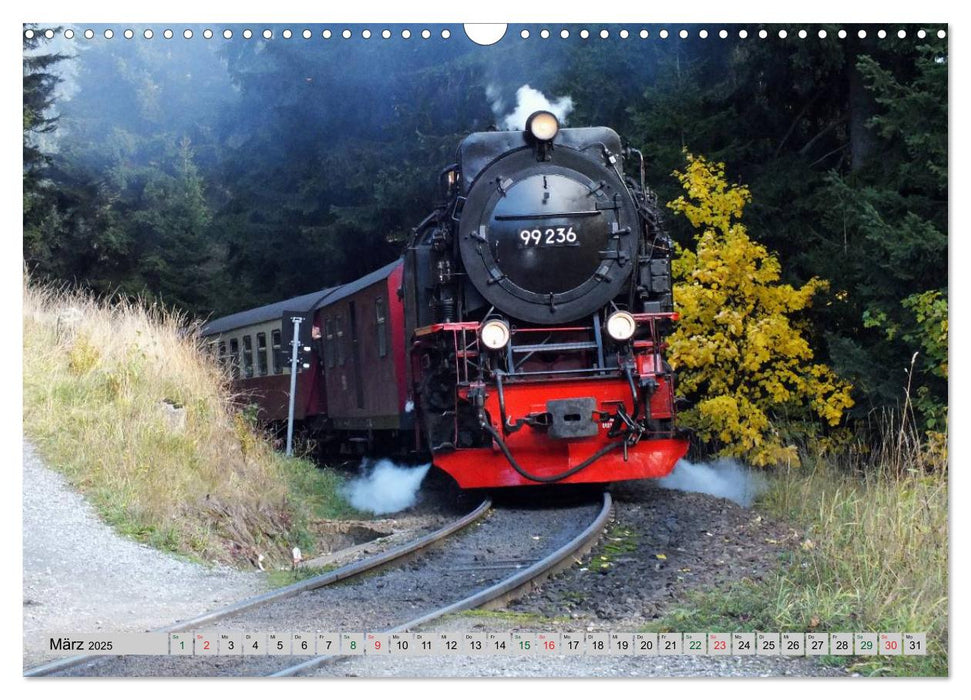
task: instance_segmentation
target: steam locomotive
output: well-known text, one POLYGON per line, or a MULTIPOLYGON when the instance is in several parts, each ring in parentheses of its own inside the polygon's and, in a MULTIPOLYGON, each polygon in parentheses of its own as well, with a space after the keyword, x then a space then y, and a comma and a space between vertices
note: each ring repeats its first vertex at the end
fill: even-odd
POLYGON ((402 258, 354 282, 212 321, 202 331, 268 423, 285 418, 289 394, 287 326, 294 314, 305 314, 309 331, 303 368, 296 382, 296 417, 324 443, 344 452, 395 447, 427 456, 465 489, 554 483, 598 483, 666 476, 688 449, 676 426, 675 376, 664 357, 664 336, 677 319, 672 303, 671 244, 660 227, 656 202, 641 182, 624 175, 624 159, 639 152, 623 148, 619 136, 609 128, 562 128, 554 114, 541 110, 530 116, 524 130, 471 133, 458 147, 457 160, 439 175, 440 205, 416 227, 402 258))

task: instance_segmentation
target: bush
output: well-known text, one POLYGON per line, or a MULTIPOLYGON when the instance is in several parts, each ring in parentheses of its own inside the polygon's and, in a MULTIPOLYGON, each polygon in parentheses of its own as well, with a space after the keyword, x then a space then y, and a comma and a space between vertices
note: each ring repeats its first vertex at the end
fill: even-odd
POLYGON ((686 192, 667 206, 687 218, 696 230, 696 251, 680 247, 673 265, 675 302, 682 319, 670 338, 671 362, 679 372, 679 390, 696 403, 682 414, 682 422, 721 454, 746 457, 754 466, 799 462, 792 435, 783 435, 775 416, 801 417, 813 413, 832 427, 840 423, 844 410, 853 405, 849 386, 824 365, 813 362, 813 352, 794 316, 810 304, 815 293, 826 287, 826 282, 814 278, 798 289, 780 282, 781 270, 778 259, 763 246, 750 239, 740 218, 751 196, 746 187, 727 184, 724 165, 686 154, 687 168, 674 173, 686 192))

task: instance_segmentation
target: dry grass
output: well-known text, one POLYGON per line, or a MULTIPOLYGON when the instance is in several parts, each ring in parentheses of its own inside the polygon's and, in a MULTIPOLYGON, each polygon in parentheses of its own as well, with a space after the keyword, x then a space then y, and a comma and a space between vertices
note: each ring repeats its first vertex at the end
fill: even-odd
POLYGON ((818 460, 813 468, 793 469, 779 475, 763 504, 771 513, 803 528, 802 544, 780 582, 784 594, 776 605, 778 617, 832 631, 907 631, 928 633, 929 660, 889 662, 884 658, 870 664, 861 658, 864 670, 910 670, 935 674, 947 674, 948 622, 948 476, 946 451, 940 435, 926 442, 907 423, 897 424, 888 416, 883 420, 882 442, 874 448, 853 450, 840 460, 818 460))
POLYGON ((797 528, 797 542, 774 576, 760 583, 743 581, 727 589, 697 594, 661 622, 661 626, 674 629, 878 632, 927 632, 928 657, 834 657, 829 660, 865 674, 937 676, 948 674, 948 488, 946 448, 941 435, 928 442, 910 427, 884 417, 880 433, 885 437, 879 445, 849 449, 839 459, 807 455, 803 467, 784 470, 770 477, 771 489, 757 504, 758 509, 797 528))
POLYGON ((78 489, 86 494, 110 523, 123 532, 155 546, 212 561, 255 564, 261 553, 270 562, 288 561, 291 546, 305 543, 300 524, 306 514, 296 512, 287 485, 315 478, 308 464, 282 458, 231 406, 228 377, 201 349, 199 338, 183 317, 121 300, 110 305, 78 293, 26 284, 24 290, 24 431, 52 466, 62 471, 78 489))

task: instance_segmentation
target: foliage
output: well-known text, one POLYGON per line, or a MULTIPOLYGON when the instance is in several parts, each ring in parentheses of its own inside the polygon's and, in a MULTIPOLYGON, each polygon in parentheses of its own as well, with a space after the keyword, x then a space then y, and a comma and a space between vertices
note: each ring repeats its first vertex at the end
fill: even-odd
POLYGON ((51 135, 57 127, 58 119, 53 111, 55 90, 60 80, 57 69, 59 64, 65 59, 64 55, 44 51, 43 47, 47 43, 46 32, 52 29, 30 25, 25 28, 23 43, 23 220, 25 249, 43 245, 43 241, 50 237, 50 219, 46 214, 56 193, 50 182, 45 177, 49 158, 42 144, 43 140, 51 135), (27 38, 27 28, 34 34, 27 38))
POLYGON ((823 364, 813 363, 813 351, 793 316, 806 308, 825 283, 814 278, 798 289, 780 282, 781 270, 778 259, 749 237, 740 219, 751 196, 746 187, 727 184, 724 165, 688 154, 686 169, 674 172, 686 192, 667 206, 686 217, 697 231, 695 251, 682 247, 674 264, 675 301, 682 318, 670 341, 672 365, 679 371, 679 389, 697 403, 682 415, 685 423, 694 429, 702 440, 717 446, 721 454, 745 456, 756 466, 797 461, 796 447, 785 440, 774 423, 785 413, 802 416, 808 407, 830 426, 836 426, 852 402, 849 386, 823 364))

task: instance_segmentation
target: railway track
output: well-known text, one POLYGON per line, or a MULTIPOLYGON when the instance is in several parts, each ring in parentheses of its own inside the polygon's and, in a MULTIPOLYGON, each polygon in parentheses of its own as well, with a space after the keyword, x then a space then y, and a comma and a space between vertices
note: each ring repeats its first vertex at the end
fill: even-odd
MULTIPOLYGON (((575 537, 538 561, 498 582, 450 604, 383 631, 387 633, 405 632, 449 614, 475 608, 511 596, 535 584, 561 567, 570 563, 576 557, 595 543, 609 519, 612 508, 612 499, 606 490, 603 494, 603 504, 593 521, 575 537)), ((339 658, 322 656, 310 659, 269 674, 273 677, 297 676, 339 658)), ((520 569, 517 561, 513 567, 520 569)))
MULTIPOLYGON (((370 576, 345 581, 340 585, 303 590, 284 599, 258 603, 236 610, 220 611, 218 631, 361 631, 394 633, 410 630, 448 614, 511 598, 571 562, 595 543, 611 515, 612 500, 605 492, 600 503, 538 508, 497 508, 473 530, 439 548, 423 550, 419 560, 370 576)), ((327 656, 311 657, 110 657, 102 663, 78 665, 49 673, 108 676, 286 676, 311 674, 316 667, 336 661, 341 657, 327 656)), ((202 623, 192 619, 178 627, 200 631, 216 620, 208 618, 202 623)))
MULTIPOLYGON (((492 506, 491 500, 487 498, 471 511, 429 534, 406 543, 331 571, 243 600, 231 605, 158 630, 158 632, 174 632, 198 629, 255 608, 296 596, 302 593, 338 583, 373 571, 416 554, 437 544, 487 515, 492 506)), ((47 662, 24 672, 25 677, 47 676, 63 672, 87 663, 96 664, 105 661, 104 656, 81 655, 47 662)))

